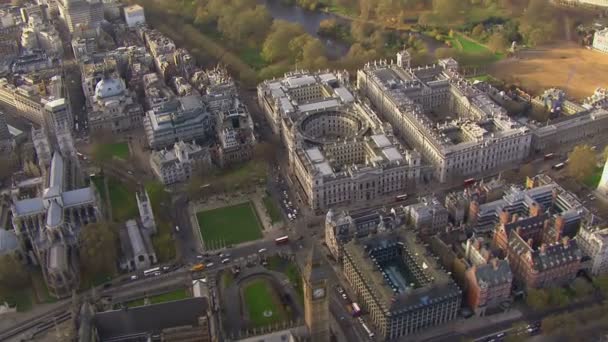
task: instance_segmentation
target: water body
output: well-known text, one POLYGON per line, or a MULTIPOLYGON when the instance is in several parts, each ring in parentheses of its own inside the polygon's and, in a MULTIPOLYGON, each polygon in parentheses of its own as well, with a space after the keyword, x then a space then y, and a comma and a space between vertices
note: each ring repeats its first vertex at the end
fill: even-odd
MULTIPOLYGON (((341 23, 349 23, 349 20, 326 12, 306 10, 294 5, 287 5, 278 0, 260 0, 267 8, 273 18, 280 19, 301 25, 307 33, 319 39, 325 45, 328 57, 331 59, 337 59, 345 55, 350 48, 350 44, 319 36, 317 32, 321 21, 327 19, 334 19, 341 23)), ((430 54, 433 54, 436 49, 445 46, 442 42, 439 42, 428 36, 419 33, 404 30, 404 32, 408 32, 412 35, 414 35, 425 43, 430 54)))
POLYGON ((300 24, 308 34, 319 39, 325 45, 328 57, 332 59, 337 59, 343 56, 348 52, 350 45, 343 42, 325 38, 319 36, 317 32, 319 27, 320 22, 326 19, 334 19, 340 22, 347 23, 347 20, 330 13, 306 10, 294 5, 294 6, 285 5, 279 0, 261 0, 260 2, 264 4, 274 19, 279 19, 295 23, 300 24))

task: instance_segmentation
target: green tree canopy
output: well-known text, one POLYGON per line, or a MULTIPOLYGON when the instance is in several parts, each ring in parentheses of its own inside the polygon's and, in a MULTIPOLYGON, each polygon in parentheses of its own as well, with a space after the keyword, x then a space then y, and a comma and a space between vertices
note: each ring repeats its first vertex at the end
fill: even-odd
POLYGON ((22 289, 28 286, 31 280, 27 271, 22 263, 17 258, 17 257, 11 254, 0 256, 0 290, 5 291, 13 291, 22 289))
POLYGON ((578 145, 569 153, 568 157, 569 161, 567 167, 568 174, 573 177, 580 182, 584 181, 587 178, 593 173, 596 167, 596 155, 590 146, 586 145, 578 145))
POLYGON ((300 25, 290 23, 283 20, 274 20, 269 34, 263 44, 262 55, 265 60, 269 62, 275 62, 294 57, 291 50, 286 48, 293 39, 304 34, 305 33, 303 29, 300 25))
POLYGON ((103 222, 89 224, 82 229, 79 236, 80 244, 80 257, 81 267, 86 275, 94 277, 101 275, 114 275, 117 270, 118 246, 118 236, 117 227, 111 223, 103 222))

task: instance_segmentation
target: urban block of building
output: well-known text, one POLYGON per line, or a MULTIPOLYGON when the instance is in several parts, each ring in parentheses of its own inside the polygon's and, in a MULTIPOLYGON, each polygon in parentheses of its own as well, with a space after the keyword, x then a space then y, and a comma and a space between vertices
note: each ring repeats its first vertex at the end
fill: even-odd
POLYGON ((78 237, 81 228, 87 224, 98 221, 101 217, 98 196, 93 186, 73 189, 73 184, 70 180, 74 178, 74 168, 70 167, 71 157, 65 157, 57 150, 53 156, 48 172, 48 180, 45 188, 40 197, 19 200, 15 200, 12 207, 13 217, 13 225, 22 246, 27 253, 32 252, 35 257, 32 261, 41 265, 43 275, 52 296, 60 298, 69 296, 79 285, 78 244, 78 237))
POLYGON ((130 28, 136 27, 136 26, 145 24, 145 15, 143 7, 137 4, 133 5, 124 7, 124 18, 127 25, 130 28))
POLYGON ((510 233, 509 238, 509 243, 507 251, 507 258, 517 284, 526 289, 549 287, 562 285, 570 283, 576 276, 581 267, 582 253, 576 241, 565 237, 560 241, 548 244, 546 243, 538 244, 531 240, 525 241, 517 230, 510 233))
POLYGON ((217 115, 216 131, 219 142, 216 151, 217 163, 220 167, 224 167, 251 159, 253 152, 256 139, 254 135, 254 124, 247 107, 234 97, 231 108, 224 110, 218 110, 217 115))
POLYGON ((497 307, 504 304, 510 303, 511 297, 511 288, 513 279, 513 275, 511 269, 507 260, 492 259, 490 262, 479 265, 474 265, 465 272, 467 305, 477 314, 482 316, 487 309, 497 307))
POLYGON ((213 120, 211 115, 201 96, 197 95, 192 95, 179 98, 172 98, 153 109, 147 111, 144 118, 144 129, 149 146, 153 149, 160 149, 171 146, 178 141, 191 141, 199 139, 203 140, 209 137, 211 132, 213 120))
POLYGON ((331 206, 351 204, 375 199, 386 194, 403 193, 420 178, 420 155, 415 151, 405 149, 394 137, 390 125, 384 124, 367 105, 356 100, 348 87, 348 75, 344 73, 321 72, 317 73, 298 72, 287 74, 282 79, 263 82, 258 88, 258 100, 274 132, 280 135, 288 151, 290 172, 295 176, 297 185, 303 194, 305 203, 314 209, 322 210, 331 206))
POLYGON ((400 52, 397 56, 397 63, 383 61, 369 63, 357 73, 358 88, 362 94, 369 98, 382 116, 391 123, 397 134, 409 144, 419 150, 434 167, 436 178, 442 182, 489 172, 517 165, 528 156, 533 138, 529 129, 509 118, 506 111, 492 100, 489 95, 474 86, 457 72, 458 63, 451 59, 440 60, 439 64, 416 68, 410 68, 409 56, 408 52, 400 52))
POLYGON ((428 251, 422 245, 417 243, 415 233, 411 231, 400 230, 399 232, 381 234, 351 241, 344 246, 344 274, 362 305, 370 314, 370 318, 378 330, 381 339, 390 340, 417 333, 436 325, 443 324, 456 318, 461 302, 462 292, 446 272, 442 271, 428 251))
POLYGON ((79 29, 84 30, 96 30, 100 25, 104 18, 103 3, 99 0, 57 0, 59 15, 71 33, 75 32, 79 29))
POLYGON ((141 127, 144 112, 142 106, 138 103, 134 94, 128 90, 123 79, 115 75, 114 76, 106 75, 96 84, 93 98, 89 100, 92 108, 88 115, 88 123, 90 131, 118 133, 129 131, 141 127))
POLYGON ((348 211, 335 212, 332 208, 327 212, 325 222, 325 242, 332 256, 339 261, 342 259, 342 251, 343 245, 355 238, 360 238, 365 237, 372 233, 376 233, 397 228, 405 222, 403 212, 399 207, 397 210, 393 209, 389 211, 383 209, 373 210, 363 210, 356 212, 346 212, 348 211), (397 211, 401 211, 401 215, 397 215, 397 211))
POLYGON ((167 185, 185 181, 190 179, 195 172, 211 167, 211 156, 208 148, 199 146, 195 143, 189 143, 181 141, 175 143, 172 149, 165 149, 157 151, 152 151, 150 158, 150 164, 153 171, 156 176, 163 184, 167 185))
POLYGON ((419 203, 409 205, 404 208, 409 225, 413 227, 420 235, 433 235, 440 231, 445 230, 448 226, 448 210, 435 197, 423 197, 419 203))
POLYGON ((564 221, 564 226, 561 235, 565 236, 574 237, 580 225, 582 219, 589 215, 588 211, 576 196, 563 188, 548 177, 543 175, 531 180, 534 186, 525 190, 517 186, 512 186, 507 189, 501 199, 485 203, 475 200, 470 202, 468 222, 475 231, 479 233, 488 232, 492 230, 501 222, 500 218, 503 212, 512 215, 517 215, 517 219, 529 216, 535 211, 533 206, 538 205, 541 210, 549 212, 553 221, 559 215, 564 221))
POLYGON ((588 225, 581 227, 576 237, 577 243, 583 253, 584 256, 588 256, 591 260, 590 273, 594 276, 608 274, 608 228, 602 228, 595 226, 589 226, 588 225))

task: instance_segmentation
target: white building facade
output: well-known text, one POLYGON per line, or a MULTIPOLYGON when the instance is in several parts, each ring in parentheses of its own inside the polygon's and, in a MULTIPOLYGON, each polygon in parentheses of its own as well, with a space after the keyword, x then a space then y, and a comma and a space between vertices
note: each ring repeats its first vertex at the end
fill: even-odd
POLYGON ((583 253, 591 258, 591 274, 594 276, 608 274, 608 228, 588 227, 581 227, 576 237, 577 242, 579 247, 583 253))
POLYGON ((189 143, 181 141, 174 144, 173 149, 169 150, 166 149, 152 152, 150 159, 151 168, 156 176, 163 184, 167 185, 185 181, 191 178, 192 174, 198 169, 211 166, 211 158, 208 148, 204 148, 194 143, 189 143))
POLYGON ((283 79, 263 82, 258 88, 258 101, 272 127, 274 133, 280 135, 288 151, 290 171, 294 176, 307 204, 313 209, 324 210, 332 206, 350 204, 372 200, 388 194, 405 192, 408 187, 413 186, 420 176, 420 155, 415 151, 407 150, 394 138, 391 126, 383 123, 370 107, 356 99, 348 87, 348 74, 327 72, 319 73, 299 72, 285 75, 283 79))
POLYGON ((409 68, 409 56, 406 51, 398 55, 398 63, 382 61, 369 63, 357 73, 358 88, 372 103, 383 118, 390 122, 398 135, 420 151, 435 169, 435 176, 440 182, 467 177, 520 164, 529 154, 532 138, 529 129, 510 119, 504 109, 496 104, 488 95, 475 87, 457 72, 458 63, 451 59, 441 60, 439 64, 416 68, 409 68))

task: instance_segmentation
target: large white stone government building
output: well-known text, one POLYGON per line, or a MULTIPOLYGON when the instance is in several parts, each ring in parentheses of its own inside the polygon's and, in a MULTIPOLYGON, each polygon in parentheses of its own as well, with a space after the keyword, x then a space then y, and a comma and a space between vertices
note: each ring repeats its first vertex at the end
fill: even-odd
POLYGON ((415 68, 410 67, 408 52, 399 52, 396 63, 383 61, 369 63, 357 73, 357 81, 360 92, 371 100, 379 114, 391 123, 397 134, 409 144, 419 150, 434 167, 436 178, 443 182, 489 172, 516 165, 529 155, 532 138, 530 129, 508 118, 506 111, 492 100, 489 95, 474 86, 457 72, 458 63, 452 59, 440 60, 438 64, 415 68))
POLYGON ((294 176, 307 204, 313 209, 322 210, 332 206, 353 204, 371 200, 387 194, 404 192, 420 178, 420 156, 418 152, 405 149, 393 136, 391 125, 381 122, 369 106, 355 98, 349 87, 347 72, 327 72, 311 73, 303 71, 286 74, 284 78, 276 80, 268 80, 258 86, 258 101, 275 133, 280 135, 288 151, 290 171, 294 176))

